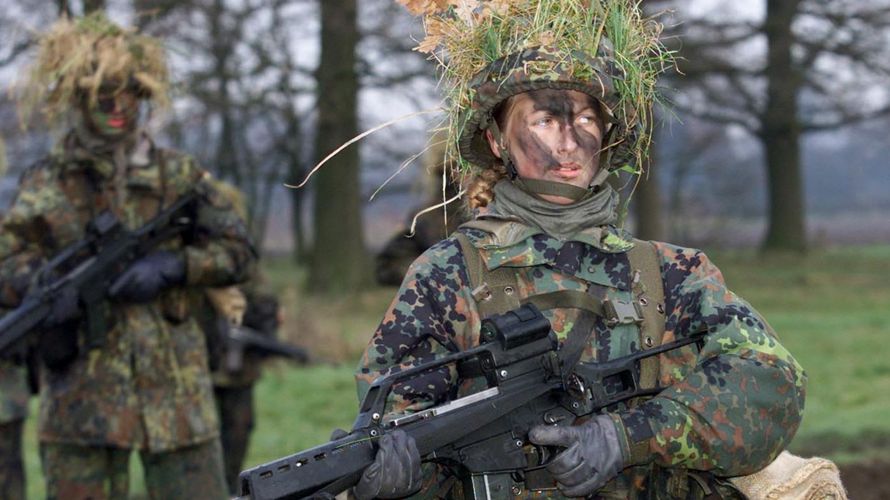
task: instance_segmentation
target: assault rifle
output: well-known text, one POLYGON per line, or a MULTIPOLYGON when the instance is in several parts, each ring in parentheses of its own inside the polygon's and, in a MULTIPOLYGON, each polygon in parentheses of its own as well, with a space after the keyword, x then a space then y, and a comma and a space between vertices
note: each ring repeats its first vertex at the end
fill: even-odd
POLYGON ((575 419, 632 398, 656 394, 664 388, 641 388, 639 382, 639 360, 703 340, 704 330, 689 337, 603 363, 580 363, 565 374, 556 354, 557 341, 548 321, 533 304, 526 304, 519 308, 484 320, 480 331, 480 346, 375 380, 361 404, 358 416, 350 434, 327 443, 242 472, 240 476, 241 497, 257 500, 288 498, 328 498, 356 484, 363 470, 376 458, 376 440, 386 433, 400 428, 413 437, 424 461, 441 463, 459 471, 465 496, 474 499, 507 498, 526 490, 541 491, 555 489, 555 482, 544 468, 559 450, 527 445, 529 430, 538 424, 571 425, 575 419), (425 410, 390 419, 383 417, 387 398, 393 387, 413 378, 454 364, 460 378, 482 377, 489 388, 425 410))
POLYGON ((245 350, 250 350, 267 357, 281 357, 302 364, 307 364, 311 361, 309 354, 305 349, 278 340, 270 336, 243 325, 233 325, 224 319, 219 318, 220 328, 223 333, 225 349, 224 369, 230 373, 239 372, 243 368, 244 354, 245 350))
POLYGON ((36 285, 23 299, 20 305, 0 318, 0 353, 4 353, 28 334, 38 328, 53 308, 54 301, 65 293, 76 293, 84 315, 86 324, 86 343, 88 348, 102 347, 108 328, 107 292, 112 281, 132 263, 156 248, 159 244, 183 233, 193 227, 195 204, 198 195, 193 192, 182 197, 141 227, 131 231, 126 229, 110 211, 104 211, 88 222, 84 238, 64 248, 41 267, 36 276, 36 285))

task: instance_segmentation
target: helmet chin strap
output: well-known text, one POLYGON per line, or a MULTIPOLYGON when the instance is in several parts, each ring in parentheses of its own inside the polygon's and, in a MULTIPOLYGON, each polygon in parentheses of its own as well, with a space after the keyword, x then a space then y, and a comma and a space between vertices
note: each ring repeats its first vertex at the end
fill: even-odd
POLYGON ((501 160, 504 165, 511 180, 515 180, 518 178, 518 174, 511 156, 504 142, 502 134, 496 120, 490 117, 485 120, 482 126, 490 132, 497 146, 499 155, 501 160))

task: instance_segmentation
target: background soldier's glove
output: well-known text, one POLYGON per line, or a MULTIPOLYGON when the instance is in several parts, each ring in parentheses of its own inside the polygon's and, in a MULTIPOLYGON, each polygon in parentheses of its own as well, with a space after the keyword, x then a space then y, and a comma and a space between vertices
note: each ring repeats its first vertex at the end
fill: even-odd
POLYGON ((626 461, 617 433, 615 425, 609 415, 600 415, 581 425, 564 427, 552 426, 536 426, 529 434, 529 439, 533 444, 565 447, 546 468, 555 477, 562 493, 570 497, 584 497, 597 491, 622 470, 626 461))
POLYGON ((109 289, 110 298, 128 302, 142 303, 152 301, 164 290, 181 284, 186 280, 186 265, 183 257, 171 251, 157 251, 142 258, 133 264, 116 279, 109 289))
POLYGON ((42 323, 42 328, 52 328, 70 323, 80 318, 81 314, 79 303, 79 296, 76 290, 69 288, 63 288, 63 292, 56 296, 52 304, 51 310, 42 323))
POLYGON ((78 356, 78 329, 81 313, 77 291, 67 287, 64 292, 55 297, 51 310, 41 325, 41 331, 37 345, 38 352, 46 367, 52 370, 61 370, 68 366, 78 356))
POLYGON ((401 430, 397 430, 383 436, 379 441, 379 447, 374 462, 366 468, 353 491, 358 500, 368 500, 374 498, 401 498, 414 493, 420 489, 422 480, 421 473, 421 458, 414 439, 401 430))

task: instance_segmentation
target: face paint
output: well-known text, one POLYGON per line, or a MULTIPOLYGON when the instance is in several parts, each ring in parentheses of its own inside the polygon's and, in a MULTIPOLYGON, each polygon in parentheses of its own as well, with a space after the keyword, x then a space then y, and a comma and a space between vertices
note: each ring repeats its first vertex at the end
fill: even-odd
MULTIPOLYGON (((514 95, 506 121, 505 143, 518 173, 521 178, 547 180, 566 183, 584 188, 588 187, 598 169, 598 162, 603 133, 603 124, 599 114, 599 105, 594 98, 581 92, 565 90, 542 89, 514 95)), ((555 198, 550 201, 569 202, 564 198, 555 198)))
POLYGON ((111 94, 100 94, 93 105, 87 101, 85 114, 89 125, 93 130, 104 137, 113 138, 125 135, 133 131, 137 126, 139 107, 139 100, 135 93, 127 90, 111 94))

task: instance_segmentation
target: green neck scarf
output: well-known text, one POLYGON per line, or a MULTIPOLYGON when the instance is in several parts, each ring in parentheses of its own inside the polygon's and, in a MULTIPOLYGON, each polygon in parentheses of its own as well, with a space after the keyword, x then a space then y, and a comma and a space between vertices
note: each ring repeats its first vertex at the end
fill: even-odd
POLYGON ((595 192, 574 203, 562 205, 548 202, 524 191, 508 180, 502 180, 494 186, 495 199, 491 207, 496 216, 515 218, 526 224, 537 227, 549 235, 562 240, 576 239, 576 235, 586 230, 617 223, 617 210, 619 199, 618 193, 608 184, 604 184, 595 192))

